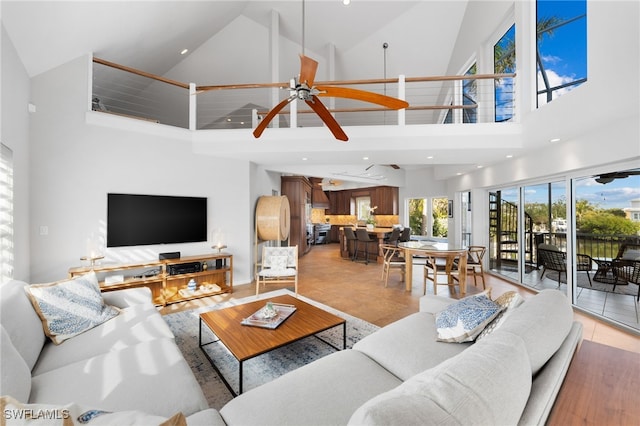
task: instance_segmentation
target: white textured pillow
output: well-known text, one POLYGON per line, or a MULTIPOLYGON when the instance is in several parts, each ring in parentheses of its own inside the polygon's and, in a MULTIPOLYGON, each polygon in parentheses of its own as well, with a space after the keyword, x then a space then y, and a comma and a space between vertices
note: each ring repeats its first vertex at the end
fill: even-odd
POLYGON ((507 291, 493 301, 504 309, 482 330, 482 332, 477 336, 476 341, 480 340, 500 327, 514 310, 524 302, 524 298, 515 291, 507 291))
POLYGON ((450 305, 442 311, 436 313, 435 318, 438 336, 436 340, 446 342, 465 342, 472 341, 481 333, 485 326, 491 322, 503 309, 503 308, 491 300, 486 294, 482 294, 466 297, 455 303, 450 305))
POLYGON ((95 273, 91 272, 68 280, 47 284, 38 284, 26 286, 25 290, 33 306, 41 320, 45 334, 56 344, 60 344, 65 340, 97 326, 119 314, 119 309, 105 304, 102 297, 95 273))

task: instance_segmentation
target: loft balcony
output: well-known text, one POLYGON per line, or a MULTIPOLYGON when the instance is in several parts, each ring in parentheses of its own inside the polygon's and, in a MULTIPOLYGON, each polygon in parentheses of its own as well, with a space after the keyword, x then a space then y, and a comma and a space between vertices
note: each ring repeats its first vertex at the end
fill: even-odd
MULTIPOLYGON (((290 95, 290 82, 205 85, 175 81, 93 57, 92 110, 192 130, 253 129, 273 106, 290 95)), ((400 127, 432 124, 461 123, 468 124, 515 122, 515 74, 491 74, 429 77, 401 76, 393 78, 368 80, 316 82, 316 85, 327 84, 344 86, 404 99, 410 104, 409 108, 395 111, 358 101, 335 98, 323 98, 323 102, 342 127, 373 126, 393 126, 400 127)), ((264 134, 269 134, 270 128, 312 128, 324 125, 315 113, 304 104, 293 101, 278 114, 264 134)))

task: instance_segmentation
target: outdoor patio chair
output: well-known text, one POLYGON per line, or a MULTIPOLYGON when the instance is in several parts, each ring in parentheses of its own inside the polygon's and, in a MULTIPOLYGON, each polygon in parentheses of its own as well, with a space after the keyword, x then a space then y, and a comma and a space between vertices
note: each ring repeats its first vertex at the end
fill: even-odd
POLYGON ((637 250, 640 246, 636 245, 631 245, 631 247, 625 247, 620 249, 620 258, 614 259, 612 262, 612 267, 614 275, 616 279, 613 284, 613 293, 617 284, 627 284, 632 283, 638 285, 637 301, 640 301, 640 250, 637 250))
MULTIPOLYGON (((556 246, 545 244, 540 244, 537 249, 538 261, 542 265, 543 270, 540 276, 540 281, 548 270, 558 271, 558 288, 561 284, 561 276, 563 272, 566 279, 567 266, 566 257, 566 253, 559 250, 556 246)), ((592 269, 592 264, 593 262, 590 256, 583 254, 576 254, 577 271, 586 272, 591 287, 592 285, 591 278, 589 273, 592 269)))
POLYGON ((263 247, 261 268, 256 277, 256 297, 259 293, 261 283, 264 287, 267 282, 272 283, 293 283, 296 296, 298 293, 298 246, 278 247, 268 247, 263 247))

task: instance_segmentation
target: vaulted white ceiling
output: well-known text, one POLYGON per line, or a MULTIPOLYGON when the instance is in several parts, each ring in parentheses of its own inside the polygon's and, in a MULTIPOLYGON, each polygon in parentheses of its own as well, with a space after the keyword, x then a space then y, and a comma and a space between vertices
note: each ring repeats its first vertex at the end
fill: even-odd
MULTIPOLYGON (((304 51, 322 61, 335 60, 333 78, 337 80, 380 78, 384 76, 426 76, 452 73, 451 57, 468 10, 473 7, 476 42, 490 36, 512 2, 495 2, 485 13, 476 0, 439 0, 402 1, 354 0, 347 7, 339 0, 305 0, 303 25, 303 0, 277 1, 9 1, 0 2, 2 22, 29 75, 35 76, 88 53, 113 62, 198 85, 285 81, 297 74, 304 32, 304 51), (280 41, 276 58, 270 50, 269 38, 275 21, 280 41), (278 75, 274 75, 269 61, 278 61, 278 75), (180 50, 189 49, 188 55, 180 55, 180 50), (209 54, 214 43, 216 55, 209 54), (228 37, 229 28, 233 28, 233 37, 228 37)), ((406 149, 393 149, 394 137, 383 140, 369 131, 353 128, 348 132, 352 139, 340 163, 358 162, 370 147, 380 155, 371 161, 413 166, 429 164, 416 154, 424 149, 424 135, 409 129, 402 130, 406 149)), ((515 137, 510 130, 499 136, 483 130, 473 142, 480 147, 484 138, 493 145, 488 149, 471 149, 463 134, 442 137, 432 148, 453 173, 456 163, 471 169, 479 161, 489 162, 504 158, 505 145, 515 137)), ((266 164, 299 164, 302 150, 280 150, 266 144, 264 151, 239 152, 234 155, 266 164)), ((334 148, 314 148, 314 135, 310 135, 309 146, 328 164, 337 160, 334 148)), ((329 80, 328 67, 321 65, 316 80, 329 80)), ((285 145, 290 142, 285 139, 277 143, 285 145)), ((229 146, 235 146, 231 137, 229 146)))

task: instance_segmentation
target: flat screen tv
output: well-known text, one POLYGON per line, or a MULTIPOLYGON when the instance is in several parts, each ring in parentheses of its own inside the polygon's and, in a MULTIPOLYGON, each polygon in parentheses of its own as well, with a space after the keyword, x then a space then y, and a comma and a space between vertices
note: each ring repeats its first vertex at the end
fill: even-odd
POLYGON ((207 197, 166 196, 109 193, 107 203, 107 247, 116 247, 161 244, 198 242, 207 241, 207 197))

